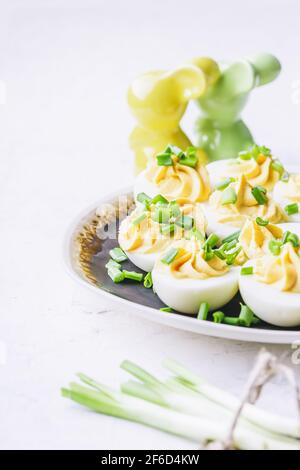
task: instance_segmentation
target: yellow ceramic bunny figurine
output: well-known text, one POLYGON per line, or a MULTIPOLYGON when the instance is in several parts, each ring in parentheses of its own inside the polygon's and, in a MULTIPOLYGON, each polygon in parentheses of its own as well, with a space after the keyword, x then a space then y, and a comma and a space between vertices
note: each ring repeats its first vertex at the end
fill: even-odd
MULTIPOLYGON (((155 71, 144 74, 135 79, 128 92, 128 104, 138 122, 130 136, 130 146, 135 154, 135 168, 137 173, 145 168, 148 160, 161 151, 170 143, 184 149, 192 144, 180 127, 180 121, 186 109, 189 100, 199 98, 204 93, 207 83, 206 75, 197 65, 186 65, 169 72, 155 71)), ((197 156, 205 162, 206 155, 201 149, 197 156)))

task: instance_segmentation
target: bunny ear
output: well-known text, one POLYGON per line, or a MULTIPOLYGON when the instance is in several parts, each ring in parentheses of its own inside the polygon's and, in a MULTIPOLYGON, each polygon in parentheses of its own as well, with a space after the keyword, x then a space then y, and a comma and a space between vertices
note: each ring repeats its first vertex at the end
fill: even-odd
POLYGON ((221 76, 221 72, 218 63, 209 57, 196 57, 190 62, 193 64, 197 66, 205 75, 208 86, 210 86, 216 83, 220 77, 221 76))
POLYGON ((270 54, 266 53, 263 53, 247 58, 254 67, 257 79, 256 82, 256 86, 261 86, 271 82, 276 79, 279 74, 281 70, 281 65, 277 58, 270 54))
POLYGON ((219 94, 227 98, 232 98, 239 95, 245 94, 251 91, 256 85, 256 76, 254 67, 249 62, 245 60, 241 60, 232 64, 227 68, 223 71, 221 79, 217 82, 216 86, 218 89, 218 94, 219 94))
POLYGON ((183 103, 190 101, 188 100, 199 98, 205 92, 207 85, 206 79, 204 73, 197 67, 193 65, 187 65, 179 68, 171 72, 170 74, 175 81, 177 85, 179 101, 183 103))

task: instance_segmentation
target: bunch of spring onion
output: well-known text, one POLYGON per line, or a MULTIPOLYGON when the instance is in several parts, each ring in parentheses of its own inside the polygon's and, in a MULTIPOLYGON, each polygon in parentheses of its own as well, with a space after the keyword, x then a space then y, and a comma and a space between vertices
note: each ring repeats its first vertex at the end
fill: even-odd
MULTIPOLYGON (((67 388, 62 389, 62 395, 97 412, 108 415, 144 424, 187 439, 194 442, 199 446, 204 446, 210 442, 225 442, 232 423, 240 404, 237 398, 210 384, 174 361, 168 359, 163 365, 174 375, 164 383, 132 362, 124 361, 120 367, 139 380, 131 380, 121 385, 121 391, 115 391, 83 374, 78 374, 79 379, 86 385, 73 383, 67 388)), ((235 449, 248 450, 300 450, 300 423, 295 419, 288 419, 262 410, 252 405, 248 404, 244 407, 233 433, 233 445, 235 449)))

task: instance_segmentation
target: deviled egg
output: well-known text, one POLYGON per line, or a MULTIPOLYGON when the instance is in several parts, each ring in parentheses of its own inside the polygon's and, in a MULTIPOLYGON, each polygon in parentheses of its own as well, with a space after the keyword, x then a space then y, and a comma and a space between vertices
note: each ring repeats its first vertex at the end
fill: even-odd
MULTIPOLYGON (((264 255, 269 252, 269 242, 272 240, 278 240, 282 238, 284 233, 284 227, 281 227, 281 225, 275 225, 271 224, 266 220, 258 218, 255 220, 247 220, 242 229, 239 236, 238 240, 247 259, 257 258, 264 255)), ((291 225, 289 224, 282 224, 282 226, 287 225, 291 225)))
MULTIPOLYGON (((250 260, 246 263, 240 273, 239 280, 239 286, 241 295, 244 301, 253 311, 257 316, 268 323, 282 327, 294 327, 300 325, 300 260, 299 251, 300 247, 299 236, 300 231, 298 228, 298 234, 287 230, 284 234, 281 240, 274 240, 269 242, 269 252, 258 258, 250 260), (248 268, 245 272, 244 267, 248 268)), ((292 229, 296 224, 282 224, 283 229, 292 229)))
POLYGON ((201 165, 196 153, 196 149, 192 147, 184 153, 178 148, 170 145, 163 153, 158 155, 150 161, 146 169, 138 175, 135 182, 134 189, 135 200, 140 192, 146 192, 151 198, 158 193, 170 200, 176 200, 180 204, 204 202, 208 199, 210 192, 210 184, 208 174, 204 165, 201 165))
POLYGON ((159 195, 151 199, 144 192, 138 195, 139 204, 133 212, 121 222, 119 233, 119 243, 121 247, 125 252, 130 260, 137 266, 145 271, 152 271, 155 261, 158 257, 174 240, 178 240, 192 233, 197 233, 204 238, 206 227, 206 221, 199 204, 194 205, 190 204, 179 206, 176 201, 169 202, 163 196, 159 195))
POLYGON ((255 145, 248 150, 240 152, 237 158, 212 162, 206 166, 210 178, 211 184, 213 188, 218 188, 218 185, 222 185, 222 181, 231 178, 237 178, 244 174, 247 181, 253 186, 261 186, 267 189, 269 192, 273 190, 274 186, 284 171, 282 164, 273 158, 270 149, 255 145))
POLYGON ((168 306, 180 312, 188 314, 197 314, 201 302, 207 302, 211 309, 218 309, 227 303, 234 297, 238 290, 238 268, 232 268, 227 265, 226 261, 221 259, 214 254, 208 257, 202 243, 194 239, 174 242, 159 258, 156 262, 152 274, 153 284, 155 291, 160 299, 168 306))
POLYGON ((300 222, 300 174, 291 174, 286 176, 285 180, 281 180, 277 182, 275 186, 273 195, 274 199, 282 208, 286 213, 290 222, 300 222))
POLYGON ((223 186, 213 192, 210 197, 208 202, 202 204, 203 209, 207 219, 208 225, 208 233, 215 233, 222 238, 227 237, 236 231, 242 229, 247 220, 254 220, 258 217, 272 224, 277 224, 288 220, 284 212, 280 207, 270 196, 264 187, 258 186, 252 187, 243 174, 236 179, 225 182, 223 186))

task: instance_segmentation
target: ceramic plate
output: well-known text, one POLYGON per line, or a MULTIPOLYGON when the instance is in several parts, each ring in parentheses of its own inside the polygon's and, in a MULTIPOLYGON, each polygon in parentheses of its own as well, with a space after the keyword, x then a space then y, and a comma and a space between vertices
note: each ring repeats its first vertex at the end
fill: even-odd
MULTIPOLYGON (((129 281, 119 284, 114 284, 108 276, 105 266, 109 258, 109 250, 117 245, 116 234, 119 222, 133 206, 132 191, 130 187, 121 191, 112 194, 95 203, 76 218, 68 232, 64 248, 64 256, 68 271, 78 282, 97 293, 113 301, 128 312, 150 320, 180 329, 211 336, 243 341, 290 344, 296 341, 300 341, 300 327, 291 329, 282 329, 262 322, 258 327, 252 328, 235 327, 221 324, 215 324, 209 321, 201 321, 192 316, 185 315, 178 313, 166 313, 159 310, 163 305, 151 289, 147 289, 140 284, 129 281)), ((240 298, 238 295, 222 310, 231 316, 238 315, 240 298)), ((128 261, 123 264, 125 269, 141 271, 128 261)))

